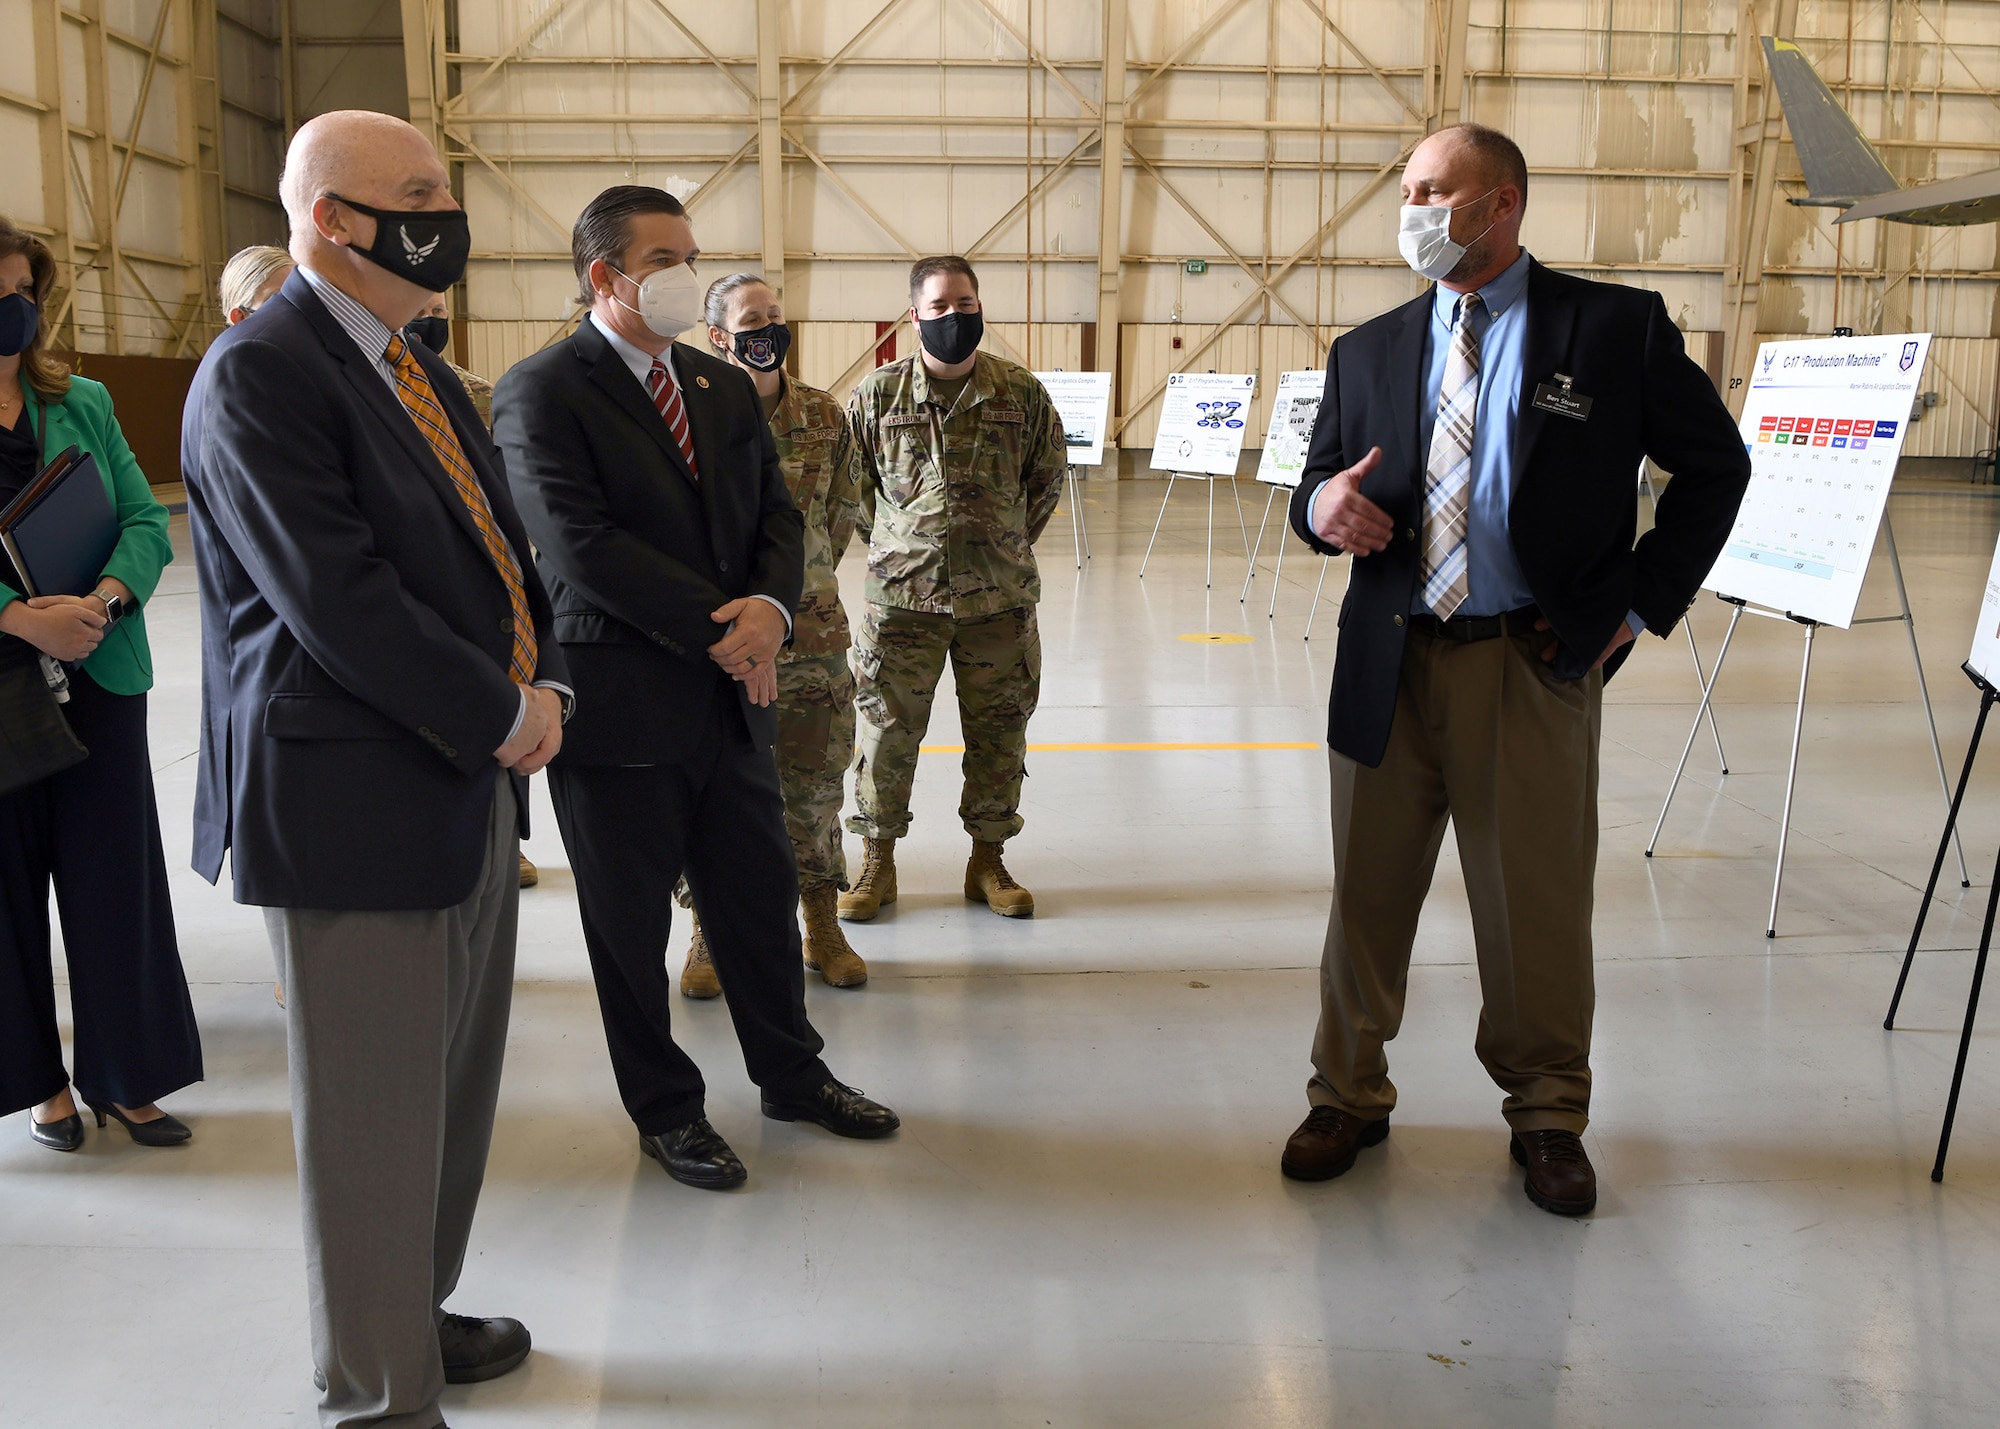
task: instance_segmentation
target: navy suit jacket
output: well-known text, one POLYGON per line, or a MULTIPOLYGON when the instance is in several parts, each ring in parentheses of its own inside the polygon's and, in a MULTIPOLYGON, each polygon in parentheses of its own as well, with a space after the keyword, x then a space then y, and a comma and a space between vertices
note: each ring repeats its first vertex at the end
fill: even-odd
MULTIPOLYGON (((205 356, 185 405, 182 460, 200 588, 203 644, 202 736, 195 813, 194 868, 213 883, 229 850, 238 902, 268 906, 346 910, 442 909, 472 894, 485 857, 498 749, 507 739, 522 705, 510 672, 512 621, 507 589, 453 484, 398 398, 297 272, 276 297, 220 338, 205 356)), ((568 683, 545 592, 525 558, 529 547, 487 430, 449 367, 415 347, 501 528, 519 556, 540 646, 537 678, 568 683)), ((522 833, 527 831, 526 780, 514 775, 522 833)))
MULTIPOLYGON (((1525 354, 1514 455, 1516 482, 1507 520, 1514 553, 1537 604, 1561 642, 1558 668, 1588 669, 1630 611, 1663 638, 1686 612, 1728 535, 1750 475, 1750 462, 1734 422, 1705 372, 1690 360, 1658 294, 1559 274, 1531 260, 1525 354), (1586 421, 1553 414, 1532 405, 1536 389, 1560 373, 1574 378, 1573 392, 1593 401, 1586 421), (1643 456, 1671 474, 1650 531, 1637 539, 1637 471, 1643 456)), ((1360 488, 1394 523, 1394 538, 1383 552, 1355 558, 1343 603, 1329 714, 1331 748, 1373 768, 1383 757, 1394 715, 1409 615, 1417 588, 1426 454, 1419 445, 1425 335, 1434 299, 1426 293, 1338 338, 1329 353, 1327 378, 1301 483, 1290 505, 1291 524, 1302 540, 1321 553, 1341 554, 1310 529, 1310 502, 1320 483, 1381 446, 1382 458, 1360 488)), ((1629 651, 1629 645, 1606 666, 1607 679, 1629 651)))
POLYGON ((568 765, 679 764, 711 746, 717 713, 742 720, 759 748, 776 742, 775 706, 757 707, 706 652, 726 631, 710 614, 737 597, 765 594, 795 612, 803 589, 804 523, 783 481, 768 420, 747 372, 680 343, 673 352, 701 479, 697 483, 652 399, 619 354, 587 316, 574 333, 514 366, 494 394, 495 432, 525 525, 535 542, 578 701, 560 758, 568 765))

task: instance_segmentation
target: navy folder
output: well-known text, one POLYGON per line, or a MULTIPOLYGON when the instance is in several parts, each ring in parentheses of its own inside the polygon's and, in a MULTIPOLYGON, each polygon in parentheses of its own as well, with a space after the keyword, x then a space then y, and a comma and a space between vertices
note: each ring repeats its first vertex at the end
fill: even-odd
POLYGON ((87 595, 94 589, 122 534, 95 459, 72 445, 52 461, 0 514, 0 541, 29 595, 87 595))

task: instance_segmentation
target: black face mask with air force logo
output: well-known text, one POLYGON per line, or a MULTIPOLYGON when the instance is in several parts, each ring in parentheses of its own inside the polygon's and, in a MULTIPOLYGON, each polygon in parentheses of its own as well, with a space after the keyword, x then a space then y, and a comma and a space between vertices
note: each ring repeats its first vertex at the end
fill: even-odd
POLYGON ((431 292, 442 292, 462 279, 470 250, 469 222, 463 209, 399 211, 377 209, 328 192, 326 196, 378 221, 373 246, 355 250, 380 266, 431 292))

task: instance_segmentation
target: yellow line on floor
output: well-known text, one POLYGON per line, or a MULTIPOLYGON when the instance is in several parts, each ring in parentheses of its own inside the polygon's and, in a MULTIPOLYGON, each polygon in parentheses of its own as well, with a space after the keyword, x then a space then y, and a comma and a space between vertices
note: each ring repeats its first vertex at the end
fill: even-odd
MULTIPOLYGON (((1159 743, 1061 743, 1029 744, 1028 751, 1034 753, 1070 752, 1234 751, 1317 750, 1322 746, 1314 742, 1163 742, 1159 743)), ((920 747, 920 754, 964 753, 964 745, 927 745, 920 747)))

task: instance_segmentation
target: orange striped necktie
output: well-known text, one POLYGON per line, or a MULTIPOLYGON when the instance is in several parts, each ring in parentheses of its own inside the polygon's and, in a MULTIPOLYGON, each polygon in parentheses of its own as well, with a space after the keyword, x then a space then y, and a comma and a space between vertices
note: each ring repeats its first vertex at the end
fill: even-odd
POLYGON ((400 333, 391 338, 384 355, 394 371, 397 396, 429 444, 460 497, 507 589, 512 615, 510 623, 513 639, 511 666, 513 678, 522 685, 532 685, 537 663, 538 647, 520 565, 498 526, 452 426, 429 381, 400 333))

